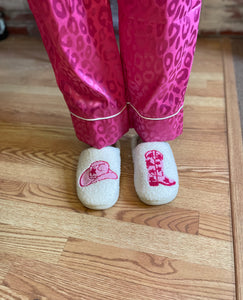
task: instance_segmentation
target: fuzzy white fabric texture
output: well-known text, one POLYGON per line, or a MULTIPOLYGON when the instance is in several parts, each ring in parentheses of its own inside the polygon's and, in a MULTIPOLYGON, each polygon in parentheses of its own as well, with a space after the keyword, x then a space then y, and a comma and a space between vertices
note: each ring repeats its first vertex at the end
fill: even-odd
POLYGON ((83 151, 80 155, 79 161, 78 163, 76 180, 77 192, 79 199, 85 207, 96 210, 103 210, 112 207, 117 202, 119 195, 120 172, 121 166, 120 149, 115 147, 109 146, 101 149, 89 148, 83 151))
POLYGON ((146 142, 137 145, 133 150, 134 172, 134 183, 136 191, 141 201, 149 205, 159 205, 171 202, 177 195, 179 187, 179 181, 176 163, 170 145, 165 142, 146 142))

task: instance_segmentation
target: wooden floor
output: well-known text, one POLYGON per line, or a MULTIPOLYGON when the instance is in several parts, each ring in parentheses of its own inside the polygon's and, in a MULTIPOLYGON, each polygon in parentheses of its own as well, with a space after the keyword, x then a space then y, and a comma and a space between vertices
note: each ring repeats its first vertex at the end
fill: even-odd
POLYGON ((236 299, 236 290, 231 211, 230 177, 226 114, 222 41, 211 39, 199 39, 185 104, 184 134, 170 143, 178 166, 180 181, 179 195, 171 204, 158 207, 149 207, 139 201, 133 185, 133 168, 129 136, 124 136, 121 141, 122 168, 120 199, 114 207, 105 211, 94 211, 84 208, 77 198, 75 190, 75 171, 80 152, 87 146, 76 139, 67 108, 56 84, 53 72, 42 44, 39 40, 27 37, 11 37, 0 44, 0 214, 0 299, 93 299, 168 299, 173 300, 180 299, 236 299))

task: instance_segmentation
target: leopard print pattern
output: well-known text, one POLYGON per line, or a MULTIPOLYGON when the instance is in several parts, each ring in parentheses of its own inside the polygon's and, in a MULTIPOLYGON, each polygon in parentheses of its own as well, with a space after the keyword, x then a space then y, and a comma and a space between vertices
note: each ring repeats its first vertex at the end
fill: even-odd
POLYGON ((183 112, 182 107, 190 73, 196 42, 201 2, 196 0, 118 0, 119 14, 120 54, 119 52, 113 28, 110 4, 108 0, 28 0, 31 9, 35 17, 46 49, 53 67, 58 85, 64 97, 71 114, 72 119, 77 136, 80 140, 92 146, 99 148, 115 143, 132 126, 145 141, 153 141, 173 139, 182 133, 183 123, 183 112))

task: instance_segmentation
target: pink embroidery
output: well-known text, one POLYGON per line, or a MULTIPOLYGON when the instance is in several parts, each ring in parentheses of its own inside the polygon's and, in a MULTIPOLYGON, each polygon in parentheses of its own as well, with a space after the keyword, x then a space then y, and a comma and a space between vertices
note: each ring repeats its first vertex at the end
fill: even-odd
POLYGON ((148 177, 149 185, 152 186, 157 186, 160 184, 164 185, 169 186, 175 185, 177 183, 175 181, 170 179, 164 175, 163 168, 163 154, 156 150, 150 150, 145 153, 146 166, 148 171, 148 177))
POLYGON ((96 161, 91 164, 89 168, 84 171, 80 177, 79 181, 79 185, 82 187, 84 187, 92 184, 102 180, 109 179, 118 179, 118 178, 117 174, 110 169, 110 166, 108 162, 104 161, 96 161))

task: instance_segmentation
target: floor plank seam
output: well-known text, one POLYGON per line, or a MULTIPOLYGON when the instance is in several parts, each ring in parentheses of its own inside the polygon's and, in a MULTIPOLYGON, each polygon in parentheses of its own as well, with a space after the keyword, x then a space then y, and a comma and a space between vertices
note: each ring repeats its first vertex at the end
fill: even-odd
MULTIPOLYGON (((236 87, 235 83, 233 59, 231 44, 231 39, 225 39, 221 40, 222 48, 222 57, 224 73, 224 83, 226 110, 227 137, 228 151, 228 159, 230 179, 229 183, 230 183, 231 206, 232 234, 233 238, 234 256, 235 274, 236 296, 237 300, 241 300, 243 296, 243 274, 241 269, 243 265, 242 264, 242 252, 238 243, 242 238, 238 232, 238 227, 242 225, 235 219, 237 216, 237 210, 240 204, 238 202, 237 196, 233 192, 235 181, 235 173, 233 172, 233 168, 243 168, 242 159, 239 161, 239 164, 234 165, 235 150, 235 140, 236 138, 242 141, 241 136, 241 128, 239 125, 239 116, 235 115, 231 115, 233 110, 239 112, 237 97, 236 87), (237 128, 235 128, 235 123, 233 123, 232 119, 236 119, 237 128), (232 136, 237 133, 237 137, 232 136), (229 109, 231 105, 234 108, 229 109), (228 81, 230 77, 230 83, 228 81)), ((242 148, 237 147, 237 151, 241 152, 240 157, 242 158, 242 148)))

